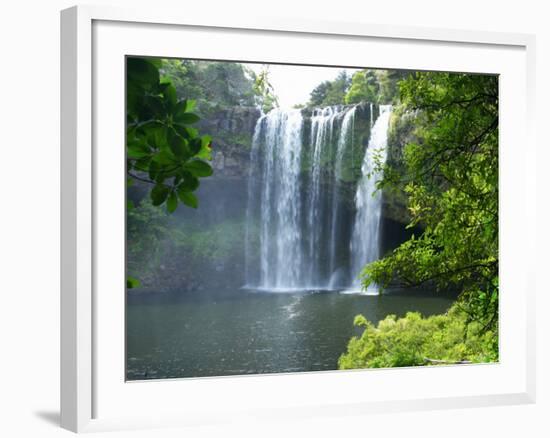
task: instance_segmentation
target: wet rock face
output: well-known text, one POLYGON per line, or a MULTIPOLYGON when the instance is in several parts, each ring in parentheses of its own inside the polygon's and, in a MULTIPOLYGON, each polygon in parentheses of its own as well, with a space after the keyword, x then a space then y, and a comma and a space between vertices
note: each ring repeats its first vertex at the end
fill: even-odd
MULTIPOLYGON (((402 112, 398 110, 393 113, 390 122, 388 141, 387 161, 395 170, 404 172, 404 166, 403 157, 405 145, 418 140, 414 133, 414 121, 418 114, 411 112, 402 112)), ((401 224, 408 224, 410 221, 410 216, 407 207, 407 201, 404 193, 390 190, 384 190, 383 195, 382 217, 401 224)))
POLYGON ((401 224, 406 225, 410 222, 410 216, 407 208, 406 201, 403 196, 400 196, 394 193, 387 192, 383 192, 382 203, 382 207, 381 214, 383 218, 388 219, 401 224))
POLYGON ((260 109, 252 107, 236 107, 218 111, 203 118, 198 125, 200 132, 210 135, 212 139, 214 178, 233 178, 246 177, 248 173, 250 154, 255 126, 261 115, 260 109))

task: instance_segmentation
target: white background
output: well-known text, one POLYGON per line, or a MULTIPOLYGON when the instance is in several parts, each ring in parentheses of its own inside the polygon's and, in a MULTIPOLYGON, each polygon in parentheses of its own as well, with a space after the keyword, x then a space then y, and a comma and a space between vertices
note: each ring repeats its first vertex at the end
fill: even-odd
MULTIPOLYGON (((0 217, 0 289, 2 296, 0 307, 0 435, 10 437, 34 437, 69 436, 69 432, 58 429, 59 377, 59 18, 59 9, 73 5, 70 1, 54 0, 48 1, 28 0, 3 6, 0 21, 1 64, 0 69, 1 146, 0 195, 2 210, 0 217)), ((550 156, 543 136, 549 116, 548 78, 550 74, 550 29, 543 1, 526 0, 519 2, 465 0, 439 1, 415 0, 368 1, 274 0, 267 2, 241 0, 192 2, 155 0, 155 6, 190 7, 232 14, 272 15, 329 20, 356 21, 512 32, 537 33, 537 102, 539 203, 538 272, 547 273, 549 240, 542 232, 547 212, 550 156)), ((191 429, 110 433, 105 436, 259 436, 263 437, 304 436, 333 437, 337 436, 478 437, 500 436, 531 437, 548 436, 550 432, 550 365, 549 318, 545 318, 550 307, 545 281, 538 280, 538 400, 537 405, 463 410, 374 415, 360 417, 330 418, 261 425, 253 423, 191 429)), ((153 2, 135 1, 94 2, 100 4, 149 5, 153 2)))

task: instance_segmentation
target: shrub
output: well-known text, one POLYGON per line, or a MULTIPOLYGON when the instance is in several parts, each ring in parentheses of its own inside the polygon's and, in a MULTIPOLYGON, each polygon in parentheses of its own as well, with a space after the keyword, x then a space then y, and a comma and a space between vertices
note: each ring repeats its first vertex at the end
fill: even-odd
POLYGON ((353 337, 348 344, 347 351, 339 358, 339 369, 395 367, 460 363, 498 362, 498 340, 496 332, 484 329, 479 322, 468 322, 467 314, 454 305, 447 314, 422 317, 418 312, 408 312, 404 318, 398 318, 394 315, 388 316, 376 326, 360 314, 355 319, 354 324, 365 329, 360 337, 353 337))

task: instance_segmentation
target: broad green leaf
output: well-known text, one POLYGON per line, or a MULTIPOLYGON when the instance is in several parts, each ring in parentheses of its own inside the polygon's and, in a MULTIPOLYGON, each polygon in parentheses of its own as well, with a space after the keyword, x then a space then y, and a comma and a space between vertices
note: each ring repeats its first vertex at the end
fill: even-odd
POLYGON ((164 108, 163 101, 159 96, 150 95, 146 95, 143 99, 139 113, 139 118, 145 122, 162 119, 165 115, 166 112, 164 108))
POLYGON ((176 193, 173 190, 168 197, 167 202, 167 209, 168 213, 172 213, 177 209, 178 201, 176 193))
POLYGON ((211 147, 212 137, 208 135, 205 135, 201 137, 202 145, 204 147, 206 146, 211 147))
POLYGON ((161 165, 156 162, 151 160, 148 167, 148 174, 150 179, 154 181, 159 181, 159 176, 161 175, 162 167, 161 165))
POLYGON ((194 108, 196 104, 197 103, 193 100, 189 100, 183 99, 185 100, 180 100, 177 104, 174 109, 174 113, 176 118, 181 115, 183 115, 186 113, 190 113, 194 108))
POLYGON ((178 117, 178 115, 186 113, 188 110, 187 106, 188 106, 187 102, 189 102, 186 100, 180 100, 175 106, 173 111, 174 115, 174 119, 178 117))
POLYGON ((183 176, 183 181, 179 184, 178 188, 178 192, 179 190, 186 191, 194 191, 199 187, 200 183, 199 179, 196 177, 187 172, 185 172, 183 176))
POLYGON ((150 87, 159 82, 159 75, 158 68, 150 61, 144 58, 128 57, 127 60, 127 74, 128 82, 141 86, 150 87))
POLYGON ((174 119, 177 123, 186 124, 192 124, 197 122, 201 119, 200 118, 199 116, 193 113, 187 112, 183 112, 185 113, 178 113, 174 118, 174 119))
POLYGON ((194 157, 199 158, 204 160, 211 161, 212 159, 212 151, 210 146, 208 145, 203 145, 200 150, 198 154, 194 157))
POLYGON ((170 148, 175 157, 181 160, 184 159, 188 159, 192 155, 188 148, 187 141, 173 130, 171 129, 169 132, 169 142, 170 148))
POLYGON ((189 112, 193 111, 193 110, 196 106, 196 100, 194 100, 190 99, 186 101, 187 105, 186 107, 186 111, 189 112))
POLYGON ((150 155, 150 150, 148 146, 144 144, 136 142, 131 142, 133 143, 128 144, 127 151, 127 157, 129 158, 138 159, 143 158, 149 155, 150 155))
POLYGON ((174 109, 175 106, 177 102, 177 96, 175 87, 171 84, 167 84, 169 85, 165 88, 164 93, 165 101, 168 106, 168 108, 174 109))
POLYGON ((146 156, 134 162, 134 168, 140 171, 144 172, 148 172, 151 161, 151 157, 150 156, 146 156))
POLYGON ((154 138, 154 144, 157 149, 164 149, 168 148, 168 141, 167 128, 164 126, 160 126, 155 128, 153 132, 154 138))
POLYGON ((132 149, 128 148, 127 153, 126 152, 127 157, 132 159, 135 160, 146 157, 149 154, 145 152, 137 151, 134 149, 132 149))
POLYGON ((190 126, 186 126, 186 130, 189 136, 192 138, 198 137, 199 132, 198 131, 198 130, 190 126))
POLYGON ((189 191, 182 190, 178 190, 178 196, 181 201, 186 205, 193 208, 197 208, 198 206, 198 200, 195 194, 189 191))
POLYGON ((173 166, 177 164, 177 161, 174 155, 171 151, 163 149, 157 153, 153 156, 152 160, 162 166, 170 165, 173 166))
POLYGON ((170 192, 170 188, 163 184, 158 184, 156 185, 155 185, 150 194, 153 205, 157 206, 162 204, 166 199, 168 195, 170 192))
POLYGON ((199 159, 195 159, 188 162, 184 165, 184 168, 197 177, 207 177, 212 175, 213 171, 212 166, 205 161, 199 159))
POLYGON ((201 149, 202 145, 202 142, 200 138, 194 138, 189 142, 190 150, 191 154, 194 155, 198 154, 201 149))

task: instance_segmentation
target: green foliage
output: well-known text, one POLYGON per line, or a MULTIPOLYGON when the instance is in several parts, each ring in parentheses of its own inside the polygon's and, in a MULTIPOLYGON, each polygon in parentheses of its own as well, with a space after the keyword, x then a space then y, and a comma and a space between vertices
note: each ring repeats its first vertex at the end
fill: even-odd
MULTIPOLYGON (((139 278, 139 282, 131 284, 127 281, 128 288, 133 288, 153 285, 159 283, 158 275, 165 275, 159 269, 160 265, 171 266, 179 260, 184 261, 188 273, 199 276, 203 272, 207 271, 213 262, 229 262, 236 256, 235 251, 239 252, 245 237, 245 225, 244 218, 233 219, 211 224, 207 224, 203 222, 185 221, 168 213, 162 209, 155 207, 150 199, 145 198, 127 213, 127 263, 128 279, 134 279, 139 278)), ((198 200, 194 197, 182 201, 193 207, 198 200)), ((254 226, 249 231, 252 239, 257 238, 258 232, 254 226)), ((184 192, 188 195, 194 196, 194 193, 184 192)))
POLYGON ((332 81, 325 81, 320 84, 311 92, 308 106, 312 107, 319 106, 326 106, 342 104, 344 103, 345 96, 351 82, 351 79, 344 69, 338 74, 337 78, 332 81))
POLYGON ((231 62, 197 61, 189 60, 164 59, 161 67, 162 77, 172 82, 179 97, 197 100, 197 113, 204 117, 214 112, 235 106, 276 105, 276 98, 269 83, 267 70, 256 77, 255 73, 243 64, 231 62))
POLYGON ((461 307, 471 321, 478 321, 487 329, 494 329, 498 321, 498 79, 493 76, 443 73, 418 72, 400 84, 401 98, 406 111, 418 111, 415 121, 417 143, 407 144, 404 150, 405 169, 396 173, 390 162, 385 166, 384 177, 379 186, 403 190, 407 195, 411 220, 409 227, 421 228, 423 232, 418 236, 413 236, 386 257, 365 267, 362 276, 365 288, 373 281, 384 287, 396 281, 412 286, 431 284, 439 288, 457 288, 462 291, 459 301, 461 307))
MULTIPOLYGON (((168 212, 173 213, 177 208, 179 199, 190 197, 199 184, 199 178, 210 176, 213 169, 208 162, 210 158, 210 136, 199 136, 198 130, 191 126, 200 120, 199 116, 192 112, 195 105, 194 100, 178 99, 176 87, 166 78, 161 79, 159 68, 161 64, 160 60, 128 57, 127 62, 127 125, 126 136, 127 158, 127 171, 130 177, 153 184, 150 194, 153 205, 158 206, 165 204, 168 212)), ((186 68, 182 63, 181 68, 186 68)))
POLYGON ((196 196, 191 192, 184 190, 180 190, 182 191, 178 191, 178 196, 181 201, 182 202, 186 205, 187 205, 193 208, 198 208, 198 200, 196 196))
POLYGON ((376 74, 379 86, 378 104, 395 104, 399 103, 400 93, 400 86, 401 82, 410 76, 411 72, 402 70, 376 70, 376 74))
POLYGON ((380 104, 396 104, 399 98, 399 93, 398 85, 409 73, 398 70, 379 70, 367 69, 355 73, 352 77, 351 81, 351 85, 345 96, 344 100, 346 104, 353 104, 363 102, 368 102, 380 104))
POLYGON ((209 226, 193 227, 184 225, 171 231, 171 238, 178 249, 185 252, 190 260, 198 260, 202 262, 212 262, 229 259, 242 244, 245 238, 244 233, 244 221, 225 221, 209 226))
MULTIPOLYGON (((127 218, 126 222, 127 232, 127 272, 143 280, 149 276, 157 267, 163 241, 169 233, 168 224, 168 215, 161 209, 155 207, 150 199, 146 198, 133 208, 127 211, 127 218)), ((127 288, 135 288, 141 286, 141 282, 132 276, 128 275, 128 279, 135 280, 127 283, 127 288)))
POLYGON ((234 145, 241 150, 250 150, 253 142, 253 132, 232 132, 228 130, 220 129, 216 136, 223 139, 227 144, 234 145))
POLYGON ((140 287, 140 281, 133 277, 129 276, 128 276, 126 280, 126 286, 128 289, 140 287))
POLYGON ((357 72, 352 76, 351 85, 345 96, 345 104, 352 104, 365 101, 374 103, 378 101, 379 84, 374 70, 365 70, 363 71, 357 72))
POLYGON ((346 352, 339 358, 339 369, 395 367, 429 365, 471 362, 478 363, 498 361, 498 342, 497 331, 486 331, 481 323, 468 321, 467 315, 455 306, 446 315, 436 315, 425 318, 415 312, 408 312, 404 318, 398 318, 394 315, 388 316, 376 326, 359 314, 355 319, 355 325, 364 329, 362 336, 351 338, 346 352))
POLYGON ((259 98, 259 102, 263 112, 266 113, 279 105, 277 96, 276 96, 272 85, 269 80, 269 65, 265 65, 263 69, 260 74, 256 76, 254 85, 254 89, 256 94, 259 98))
POLYGON ((325 81, 320 84, 311 92, 310 99, 308 106, 324 106, 346 104, 357 104, 363 102, 367 102, 379 104, 394 104, 398 103, 399 97, 399 85, 400 81, 407 77, 410 73, 399 70, 388 70, 366 69, 354 73, 351 78, 347 74, 343 69, 335 80, 331 81, 325 81))
POLYGON ((163 59, 161 65, 160 71, 162 79, 171 82, 175 88, 178 96, 186 98, 190 100, 195 100, 198 104, 200 110, 202 103, 206 98, 205 88, 201 81, 201 76, 196 65, 196 61, 173 59, 163 59))
POLYGON ((331 81, 324 81, 312 90, 310 97, 309 106, 321 106, 325 105, 325 101, 327 94, 330 89, 331 85, 331 81))

